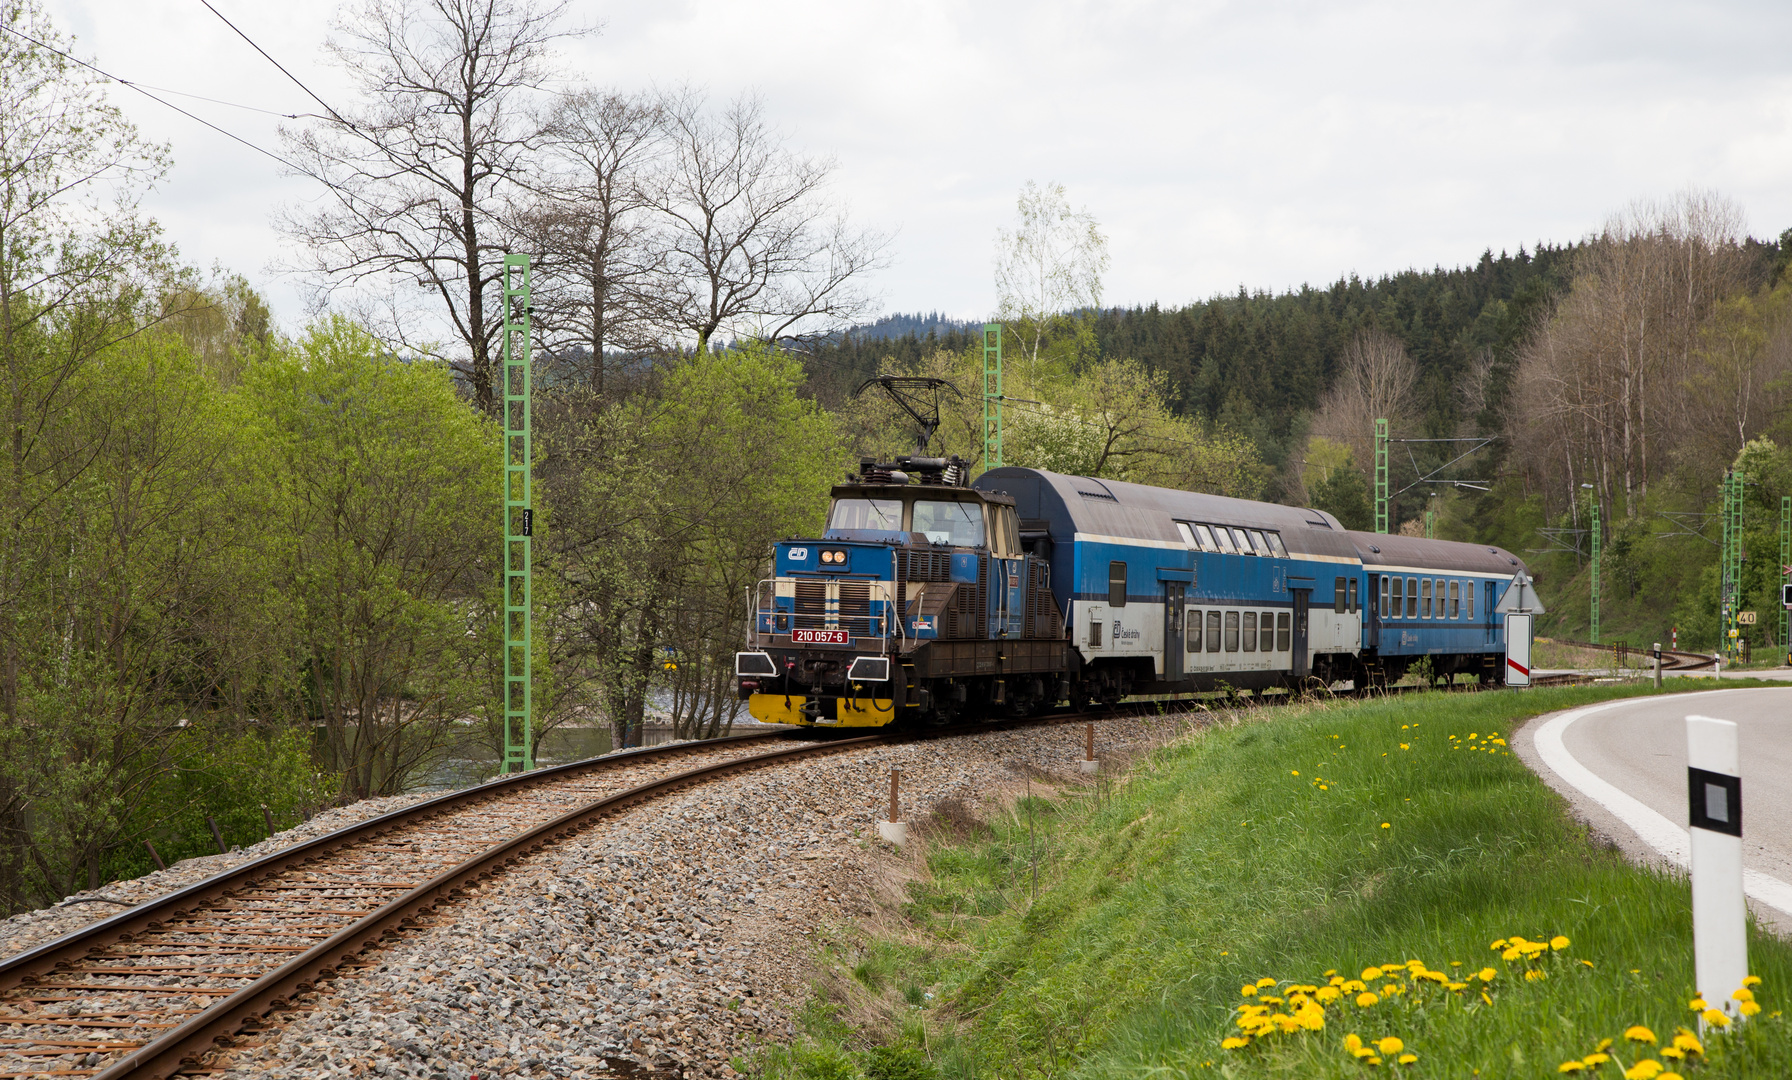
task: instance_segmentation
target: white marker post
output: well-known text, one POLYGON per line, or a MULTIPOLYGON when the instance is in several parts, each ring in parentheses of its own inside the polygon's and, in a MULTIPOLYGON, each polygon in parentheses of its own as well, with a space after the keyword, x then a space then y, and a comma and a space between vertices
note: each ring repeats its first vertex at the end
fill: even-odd
POLYGON ((1687 718, 1691 875, 1696 987, 1710 1007, 1723 1010, 1735 1021, 1740 1021, 1739 1003, 1730 997, 1748 975, 1746 925, 1741 842, 1742 816, 1738 725, 1730 721, 1689 714, 1687 718))
POLYGON ((1506 652, 1505 685, 1515 687, 1522 687, 1531 685, 1531 657, 1533 634, 1533 615, 1527 612, 1512 612, 1505 615, 1505 634, 1506 652))

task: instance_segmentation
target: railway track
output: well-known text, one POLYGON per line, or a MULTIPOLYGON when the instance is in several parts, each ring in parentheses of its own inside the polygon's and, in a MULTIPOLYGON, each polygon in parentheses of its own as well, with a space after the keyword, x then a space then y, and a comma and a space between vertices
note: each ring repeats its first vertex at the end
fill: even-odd
POLYGON ((778 732, 643 750, 529 773, 443 796, 267 856, 0 962, 0 1078, 73 1077, 172 1077, 220 1038, 259 1028, 263 1019, 479 878, 632 803, 720 776, 810 754, 828 753, 885 739, 887 735, 764 750, 793 733, 778 732))
POLYGON ((1137 702, 1089 710, 942 728, 927 733, 891 732, 766 750, 766 744, 791 739, 798 731, 763 733, 629 752, 506 778, 374 818, 259 859, 0 962, 0 1080, 57 1077, 148 1080, 178 1075, 222 1039, 259 1030, 267 1018, 345 968, 475 882, 632 804, 724 776, 810 755, 832 753, 882 742, 1029 726, 1065 724, 1184 707, 1188 702, 1137 702))
MULTIPOLYGON (((1708 669, 1714 666, 1713 656, 1707 654, 1663 648, 1662 653, 1664 671, 1683 671, 1708 669)), ((1601 651, 1611 655, 1618 647, 1611 644, 1604 645, 1561 638, 1539 638, 1538 642, 1558 644, 1578 648, 1601 651)), ((1652 650, 1640 647, 1629 647, 1625 650, 1628 654, 1648 656, 1652 650)))

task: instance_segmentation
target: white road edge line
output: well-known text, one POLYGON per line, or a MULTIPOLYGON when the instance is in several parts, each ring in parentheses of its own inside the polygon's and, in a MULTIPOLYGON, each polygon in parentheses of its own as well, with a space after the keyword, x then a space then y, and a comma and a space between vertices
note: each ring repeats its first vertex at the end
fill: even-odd
MULTIPOLYGON (((1690 869, 1688 832, 1663 815, 1593 773, 1568 751, 1562 738, 1571 724, 1588 715, 1637 703, 1634 698, 1571 710, 1554 718, 1536 730, 1532 740, 1541 759, 1562 780, 1616 816, 1662 856, 1683 869, 1690 869)), ((1744 869, 1744 892, 1750 897, 1781 912, 1792 915, 1792 885, 1766 873, 1744 869)), ((1704 691, 1675 696, 1684 700, 1725 691, 1704 691)))

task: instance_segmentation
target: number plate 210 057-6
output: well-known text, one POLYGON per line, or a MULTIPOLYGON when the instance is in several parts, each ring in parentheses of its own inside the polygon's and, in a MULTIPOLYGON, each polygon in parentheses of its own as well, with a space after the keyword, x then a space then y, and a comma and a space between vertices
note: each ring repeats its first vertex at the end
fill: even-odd
POLYGON ((851 638, 847 630, 807 629, 794 629, 792 633, 792 644, 821 644, 846 646, 851 644, 851 638))

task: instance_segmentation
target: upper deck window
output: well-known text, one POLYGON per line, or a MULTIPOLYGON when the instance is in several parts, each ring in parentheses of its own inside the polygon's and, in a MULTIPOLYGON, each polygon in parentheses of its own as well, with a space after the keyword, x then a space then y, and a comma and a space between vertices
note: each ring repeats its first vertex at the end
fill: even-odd
POLYGON ((901 531, 902 504, 900 500, 854 498, 836 500, 832 509, 828 528, 833 529, 854 529, 888 531, 901 531))
POLYGON ((979 546, 984 543, 983 510, 981 503, 916 499, 913 507, 912 530, 925 534, 929 541, 957 546, 979 546))
POLYGON ((1253 547, 1260 556, 1267 557, 1273 554, 1269 544, 1263 533, 1257 529, 1246 530, 1253 547))
POLYGON ((1278 532, 1266 531, 1265 534, 1276 556, 1283 558, 1288 558, 1289 554, 1278 532))
POLYGON ((1220 550, 1218 543, 1214 538, 1213 532, 1207 524, 1195 524, 1194 530, 1201 549, 1208 552, 1216 552, 1220 550))
POLYGON ((1237 553, 1237 549, 1233 542, 1230 530, 1224 527, 1216 526, 1213 530, 1213 534, 1217 538, 1219 550, 1225 553, 1237 553))

